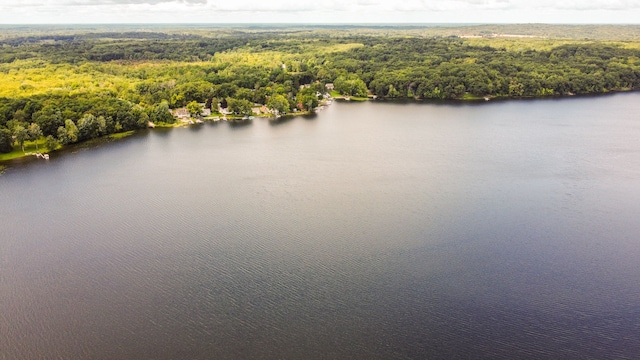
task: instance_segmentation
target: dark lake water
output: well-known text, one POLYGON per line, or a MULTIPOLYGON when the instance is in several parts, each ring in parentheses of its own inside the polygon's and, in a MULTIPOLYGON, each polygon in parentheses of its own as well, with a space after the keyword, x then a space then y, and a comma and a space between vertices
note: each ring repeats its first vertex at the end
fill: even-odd
POLYGON ((603 97, 457 104, 337 103, 312 118, 299 117, 275 122, 258 118, 247 124, 206 124, 199 127, 153 131, 93 148, 52 154, 51 159, 12 165, 0 178, 0 359, 333 359, 441 359, 445 358, 540 359, 633 359, 640 354, 640 93, 629 93, 603 97))

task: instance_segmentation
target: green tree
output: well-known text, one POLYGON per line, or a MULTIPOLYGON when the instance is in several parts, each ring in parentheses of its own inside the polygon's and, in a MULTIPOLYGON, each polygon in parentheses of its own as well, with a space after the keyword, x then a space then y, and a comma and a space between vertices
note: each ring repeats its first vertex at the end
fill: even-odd
POLYGON ((297 102, 297 106, 300 110, 304 110, 311 111, 316 107, 318 106, 318 98, 314 95, 316 94, 301 94, 299 93, 296 97, 297 102))
POLYGON ((143 111, 141 112, 140 112, 137 123, 138 127, 141 128, 147 127, 147 126, 149 122, 149 117, 147 113, 143 111))
POLYGON ((54 135, 58 127, 64 125, 64 121, 61 112, 54 107, 49 105, 48 105, 39 111, 35 112, 32 116, 32 120, 39 125, 44 135, 54 135))
POLYGON ((268 108, 276 111, 276 115, 281 114, 287 113, 290 108, 290 105, 286 97, 280 94, 276 94, 271 96, 268 100, 266 104, 268 108))
POLYGON ((49 151, 53 151, 54 150, 58 147, 59 143, 58 142, 53 136, 49 135, 45 138, 45 145, 49 151))
POLYGON ((61 126, 57 128, 57 138, 58 142, 62 144, 66 144, 70 143, 65 127, 61 126))
POLYGON ((300 110, 304 110, 311 111, 318 106, 319 102, 316 94, 316 90, 312 88, 305 88, 299 92, 296 96, 296 105, 300 110))
MULTIPOLYGON (((132 108, 132 112, 136 121, 135 126, 138 128, 143 128, 147 127, 149 120, 149 116, 145 110, 142 106, 137 105, 132 108)), ((121 128, 121 130, 117 130, 118 132, 122 130, 121 128)))
POLYGON ((234 96, 235 98, 239 99, 243 99, 251 101, 253 100, 253 93, 251 90, 244 88, 239 88, 236 92, 234 96))
POLYGON ((250 101, 243 99, 227 98, 227 102, 229 111, 233 113, 244 115, 252 115, 252 104, 250 101))
POLYGON ((201 105, 197 102, 195 101, 191 101, 191 102, 187 104, 186 108, 189 113, 190 113, 191 117, 199 117, 202 113, 202 109, 201 105))
POLYGON ((20 125, 19 125, 14 128, 14 135, 17 141, 21 148, 22 152, 24 152, 24 143, 29 137, 28 130, 24 127, 20 125))
POLYGON ((13 116, 13 118, 15 121, 22 122, 26 122, 27 120, 27 115, 24 110, 20 109, 18 110, 16 110, 13 116))
POLYGON ((387 96, 391 98, 395 98, 400 96, 400 94, 397 90, 393 85, 389 85, 388 92, 387 91, 387 96))
POLYGON ((39 125, 35 123, 31 123, 28 128, 29 138, 30 140, 35 141, 36 146, 36 150, 38 150, 38 140, 43 134, 41 130, 39 125))
POLYGON ((106 129, 106 119, 102 116, 97 117, 92 114, 88 113, 83 116, 78 122, 77 127, 78 129, 79 139, 84 140, 96 138, 104 134, 106 129))
POLYGON ((175 118, 171 114, 169 110, 169 105, 167 101, 162 101, 162 102, 151 107, 149 111, 148 117, 150 122, 157 123, 175 123, 175 118))
POLYGON ((183 106, 186 104, 186 100, 183 94, 173 94, 171 98, 171 106, 174 108, 178 108, 183 106))
POLYGON ((75 123, 72 120, 69 119, 65 120, 65 127, 64 127, 66 134, 66 139, 67 137, 69 143, 74 143, 78 141, 79 137, 79 130, 75 123))
POLYGON ((205 102, 209 98, 213 97, 213 88, 211 84, 207 82, 203 81, 196 81, 194 82, 189 82, 177 85, 173 90, 177 100, 178 98, 185 103, 193 101, 200 102, 205 102))
POLYGON ((355 74, 351 74, 347 77, 343 76, 338 77, 334 82, 335 90, 345 95, 353 96, 366 97, 367 95, 367 88, 365 83, 355 74))
POLYGON ((1 130, 0 128, 0 152, 4 153, 8 153, 12 151, 13 149, 13 141, 11 132, 7 129, 2 128, 1 130))
POLYGON ((260 88, 255 90, 252 94, 253 95, 251 100, 255 103, 261 104, 265 104, 266 102, 266 98, 267 92, 265 88, 260 88))
POLYGON ((230 97, 234 95, 238 88, 236 85, 229 83, 224 83, 213 87, 213 97, 224 98, 230 97))

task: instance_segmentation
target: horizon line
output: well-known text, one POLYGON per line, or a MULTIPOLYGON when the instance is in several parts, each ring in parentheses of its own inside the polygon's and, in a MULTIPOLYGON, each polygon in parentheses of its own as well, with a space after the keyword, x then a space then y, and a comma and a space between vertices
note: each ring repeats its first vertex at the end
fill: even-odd
POLYGON ((108 22, 103 23, 0 23, 0 27, 11 26, 82 26, 119 25, 123 26, 132 25, 138 25, 151 26, 155 25, 196 26, 301 26, 305 27, 326 26, 383 26, 406 27, 443 26, 480 26, 503 25, 537 25, 560 26, 640 26, 640 22, 636 23, 608 23, 586 22, 566 23, 544 22, 426 22, 422 23, 410 22, 340 22, 333 23, 327 22, 230 22, 215 23, 201 22, 190 23, 186 22, 124 22, 120 23, 108 22))

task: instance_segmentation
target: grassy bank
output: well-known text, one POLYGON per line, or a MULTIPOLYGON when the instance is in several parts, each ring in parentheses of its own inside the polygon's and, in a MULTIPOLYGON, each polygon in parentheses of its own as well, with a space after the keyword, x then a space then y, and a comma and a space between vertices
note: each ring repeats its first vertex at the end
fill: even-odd
POLYGON ((135 131, 131 130, 133 131, 128 131, 120 133, 116 133, 108 135, 107 136, 108 139, 113 140, 117 140, 125 138, 135 134, 135 131))
MULTIPOLYGON (((36 149, 36 141, 26 141, 24 147, 24 153, 20 146, 15 146, 13 151, 6 153, 0 153, 0 162, 7 161, 30 156, 35 156, 36 153, 41 153, 43 154, 62 149, 66 146, 60 145, 53 149, 46 148, 44 138, 37 140, 38 146, 36 149)), ((135 134, 135 131, 128 131, 120 133, 116 133, 105 136, 95 140, 117 140, 125 138, 135 134)))
POLYGON ((6 153, 0 153, 0 161, 5 161, 19 158, 29 156, 34 156, 35 153, 46 153, 52 151, 52 149, 48 149, 45 145, 44 137, 37 141, 37 149, 36 146, 36 141, 26 141, 24 145, 24 153, 20 146, 15 146, 13 151, 6 153))

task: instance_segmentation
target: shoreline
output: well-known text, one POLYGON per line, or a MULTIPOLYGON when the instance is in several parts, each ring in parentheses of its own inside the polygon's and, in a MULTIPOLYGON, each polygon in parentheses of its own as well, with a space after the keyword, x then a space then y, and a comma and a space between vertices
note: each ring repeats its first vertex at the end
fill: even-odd
MULTIPOLYGON (((531 100, 552 100, 591 97, 596 97, 626 93, 638 92, 640 90, 618 90, 601 93, 558 95, 512 97, 506 96, 465 97, 457 99, 428 99, 406 98, 381 98, 373 96, 363 97, 351 97, 342 95, 334 96, 324 101, 312 111, 300 111, 276 116, 272 114, 268 115, 251 116, 246 119, 242 116, 236 115, 210 116, 200 119, 186 120, 177 120, 173 123, 161 123, 150 126, 145 130, 176 128, 201 125, 205 123, 214 123, 225 122, 230 123, 251 121, 255 119, 265 119, 271 121, 276 121, 280 119, 311 115, 321 111, 336 101, 345 102, 357 102, 376 101, 385 102, 441 104, 470 103, 483 103, 492 101, 531 100)), ((61 145, 54 149, 49 149, 44 146, 43 139, 38 139, 37 143, 43 145, 38 149, 34 148, 36 140, 25 143, 25 153, 15 145, 13 152, 0 154, 0 175, 4 172, 10 162, 23 160, 29 157, 34 156, 48 160, 48 154, 67 149, 71 146, 91 146, 93 142, 101 143, 120 140, 131 136, 144 129, 140 129, 106 135, 102 137, 88 140, 80 143, 61 145)))
POLYGON ((497 101, 526 100, 561 99, 575 98, 596 97, 625 93, 640 92, 640 89, 633 89, 624 88, 620 89, 615 89, 603 92, 583 93, 576 94, 572 93, 564 94, 540 95, 529 96, 487 95, 482 96, 466 94, 461 97, 446 99, 410 97, 397 98, 385 97, 378 97, 375 95, 369 95, 366 97, 357 97, 342 95, 332 95, 332 99, 347 102, 352 101, 356 102, 371 101, 389 101, 427 103, 443 103, 441 104, 460 102, 483 102, 492 100, 497 101))

